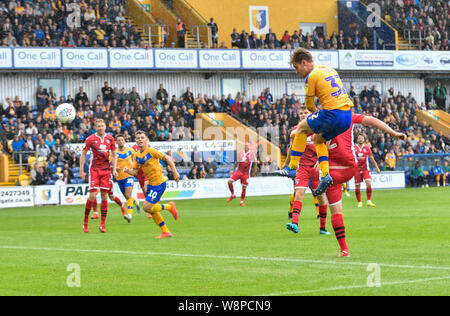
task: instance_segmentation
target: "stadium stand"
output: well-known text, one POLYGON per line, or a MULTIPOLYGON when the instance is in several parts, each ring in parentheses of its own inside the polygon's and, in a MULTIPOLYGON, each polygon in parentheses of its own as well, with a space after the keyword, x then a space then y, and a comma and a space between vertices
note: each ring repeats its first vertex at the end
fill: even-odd
POLYGON ((448 2, 435 0, 387 0, 364 0, 363 2, 367 4, 372 3, 377 3, 381 11, 381 17, 390 23, 399 33, 403 38, 409 42, 411 48, 422 50, 440 50, 445 51, 449 49, 449 39, 448 35, 450 30, 449 15, 450 17, 450 7, 448 2))

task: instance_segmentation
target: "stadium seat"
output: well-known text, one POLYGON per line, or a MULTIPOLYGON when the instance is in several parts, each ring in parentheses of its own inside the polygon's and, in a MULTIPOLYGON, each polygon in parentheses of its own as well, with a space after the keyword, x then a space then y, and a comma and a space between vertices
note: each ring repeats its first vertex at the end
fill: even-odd
POLYGON ((78 167, 73 167, 72 170, 74 173, 79 173, 80 172, 80 168, 78 167))
POLYGON ((30 176, 23 174, 18 177, 19 184, 22 186, 29 186, 31 184, 31 180, 30 176))
POLYGON ((47 185, 54 185, 56 181, 54 180, 48 180, 47 183, 47 185))

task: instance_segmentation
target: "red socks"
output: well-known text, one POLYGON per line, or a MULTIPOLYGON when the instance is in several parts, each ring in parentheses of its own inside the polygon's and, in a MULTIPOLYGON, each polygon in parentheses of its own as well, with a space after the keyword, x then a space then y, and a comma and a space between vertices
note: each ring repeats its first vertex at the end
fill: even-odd
POLYGON ((244 187, 242 188, 241 197, 241 201, 242 203, 245 199, 246 192, 246 188, 244 187))
POLYGON ((319 205, 319 209, 320 225, 320 229, 324 229, 326 228, 327 212, 327 205, 319 205))
POLYGON ((92 203, 88 198, 85 206, 85 213, 84 222, 87 223, 89 218, 90 211, 92 207, 92 203))
POLYGON ((103 201, 102 199, 101 204, 101 225, 104 225, 106 220, 107 213, 108 207, 108 201, 103 201))
POLYGON ((358 202, 361 202, 361 193, 360 189, 355 189, 355 194, 358 202))
POLYGON ((294 201, 292 215, 292 223, 298 225, 299 220, 299 216, 301 212, 302 206, 302 202, 298 201, 294 201))
POLYGON ((332 226, 335 232, 336 237, 341 249, 341 251, 345 250, 349 250, 346 243, 345 228, 342 214, 334 214, 331 216, 331 220, 332 226))
POLYGON ((367 196, 367 200, 370 201, 371 199, 372 192, 372 188, 371 187, 367 187, 366 192, 367 196))
POLYGON ((94 213, 97 213, 98 212, 97 207, 97 199, 95 199, 92 203, 91 201, 91 205, 93 208, 94 213))
POLYGON ((234 188, 232 183, 228 183, 228 186, 232 196, 233 194, 234 196, 234 188))
POLYGON ((120 206, 121 208, 122 206, 122 201, 116 196, 114 196, 114 202, 120 206))

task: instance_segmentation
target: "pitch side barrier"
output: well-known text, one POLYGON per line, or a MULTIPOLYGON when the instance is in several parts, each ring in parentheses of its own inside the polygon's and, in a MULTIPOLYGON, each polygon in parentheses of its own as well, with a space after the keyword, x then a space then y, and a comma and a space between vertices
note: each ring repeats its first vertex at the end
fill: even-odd
MULTIPOLYGON (((55 185, 4 187, 0 187, 0 208, 27 207, 32 207, 36 205, 81 205, 85 204, 89 193, 88 184, 72 184, 59 186, 55 185)), ((223 178, 219 179, 182 180, 178 182, 172 181, 168 181, 167 188, 162 200, 204 199, 213 198, 225 198, 229 197, 229 193, 227 183, 228 179, 223 178)), ((287 195, 293 193, 293 180, 283 177, 254 177, 249 179, 249 185, 247 189, 247 196, 287 195)), ((400 189, 405 188, 405 174, 402 170, 392 172, 384 172, 380 174, 372 173, 372 185, 373 189, 400 189)), ((134 197, 142 201, 144 200, 144 196, 136 180, 133 192, 134 197)), ((115 194, 124 201, 124 199, 116 182, 113 189, 115 194)), ((235 185, 235 193, 238 197, 241 193, 241 185, 235 185)), ((354 184, 352 180, 350 183, 350 189, 354 189, 354 184)), ((307 193, 311 193, 308 189, 307 193)))
MULTIPOLYGON (((31 48, 20 47, 12 48, 0 48, 0 69, 59 70, 158 70, 263 70, 294 70, 288 62, 293 50, 209 49, 173 49, 153 48, 149 49, 137 48, 128 49, 118 48, 43 48, 39 47, 31 48)), ((311 52, 316 63, 322 64, 341 70, 391 70, 420 71, 426 70, 433 71, 450 71, 450 52, 442 51, 399 51, 377 50, 312 50, 311 52)))

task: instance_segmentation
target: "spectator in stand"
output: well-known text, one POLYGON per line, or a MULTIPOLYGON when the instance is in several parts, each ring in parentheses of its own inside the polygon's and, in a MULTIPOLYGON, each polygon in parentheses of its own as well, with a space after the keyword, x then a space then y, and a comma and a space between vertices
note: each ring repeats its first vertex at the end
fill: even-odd
POLYGON ((177 22, 176 28, 178 43, 178 48, 184 48, 185 46, 185 41, 186 27, 183 21, 179 18, 178 17, 177 22))
POLYGON ((436 86, 433 91, 433 97, 436 103, 438 109, 444 110, 445 112, 446 106, 447 89, 443 86, 441 86, 441 82, 439 81, 438 81, 436 86))
POLYGON ((217 46, 218 42, 218 27, 216 23, 215 23, 213 18, 211 16, 210 21, 207 25, 210 29, 211 33, 212 45, 216 44, 217 46))

